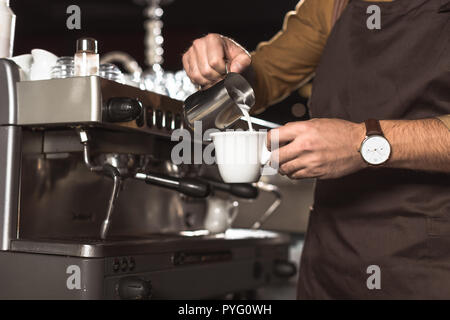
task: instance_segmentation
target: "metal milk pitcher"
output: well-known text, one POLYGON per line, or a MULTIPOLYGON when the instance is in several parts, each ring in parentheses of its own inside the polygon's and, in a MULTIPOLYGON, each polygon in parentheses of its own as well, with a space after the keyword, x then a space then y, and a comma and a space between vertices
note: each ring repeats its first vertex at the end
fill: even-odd
POLYGON ((251 86, 244 77, 236 73, 228 73, 225 78, 211 87, 205 90, 198 91, 186 99, 184 104, 185 122, 192 129, 194 129, 194 122, 198 121, 202 121, 202 132, 214 128, 221 130, 225 129, 229 127, 243 116, 239 105, 244 105, 251 108, 255 103, 255 95, 251 86))

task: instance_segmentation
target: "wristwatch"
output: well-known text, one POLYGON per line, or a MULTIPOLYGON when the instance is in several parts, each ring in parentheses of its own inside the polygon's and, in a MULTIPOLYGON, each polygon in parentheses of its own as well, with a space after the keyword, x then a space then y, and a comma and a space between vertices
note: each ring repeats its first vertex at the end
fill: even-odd
POLYGON ((391 153, 391 145, 385 137, 382 131, 379 120, 370 119, 365 121, 366 131, 366 137, 361 145, 360 152, 362 157, 364 161, 370 165, 375 166, 379 166, 385 164, 389 160, 391 153))

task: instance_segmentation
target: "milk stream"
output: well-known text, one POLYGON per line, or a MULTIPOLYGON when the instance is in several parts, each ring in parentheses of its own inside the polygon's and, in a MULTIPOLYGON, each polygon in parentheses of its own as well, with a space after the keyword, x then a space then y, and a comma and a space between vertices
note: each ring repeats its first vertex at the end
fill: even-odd
POLYGON ((253 130, 253 128, 249 112, 250 108, 247 105, 243 104, 238 104, 238 105, 248 124, 249 130, 251 133, 253 130))

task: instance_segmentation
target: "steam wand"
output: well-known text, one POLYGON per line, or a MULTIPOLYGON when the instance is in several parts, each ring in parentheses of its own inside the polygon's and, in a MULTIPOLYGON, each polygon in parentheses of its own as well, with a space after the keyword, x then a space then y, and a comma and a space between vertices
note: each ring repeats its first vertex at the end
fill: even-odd
POLYGON ((100 234, 100 239, 105 240, 110 226, 111 218, 115 203, 119 195, 122 182, 122 178, 118 169, 108 164, 101 166, 97 166, 92 163, 90 157, 89 136, 87 131, 81 129, 79 132, 80 139, 83 146, 83 155, 84 161, 89 170, 93 172, 101 172, 113 178, 113 188, 112 193, 109 200, 108 205, 106 216, 102 223, 100 234))
POLYGON ((103 170, 105 174, 109 174, 113 179, 113 190, 109 201, 108 206, 106 217, 102 223, 100 237, 102 240, 106 239, 107 234, 110 226, 111 218, 115 203, 119 195, 122 182, 122 179, 118 170, 112 166, 106 164, 103 170))
POLYGON ((258 220, 252 225, 251 229, 260 229, 263 223, 265 223, 272 215, 278 208, 281 204, 282 200, 281 192, 277 186, 260 181, 255 184, 256 187, 260 190, 272 193, 275 197, 274 201, 271 205, 258 220))

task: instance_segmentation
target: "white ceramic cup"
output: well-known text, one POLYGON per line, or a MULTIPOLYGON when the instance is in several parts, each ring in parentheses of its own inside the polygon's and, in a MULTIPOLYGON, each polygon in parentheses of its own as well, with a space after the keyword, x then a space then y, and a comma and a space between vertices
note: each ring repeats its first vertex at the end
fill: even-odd
POLYGON ((25 54, 21 55, 10 58, 10 60, 14 61, 24 72, 29 73, 33 62, 33 56, 30 54, 25 54))
POLYGON ((260 179, 262 172, 262 168, 269 162, 271 154, 266 147, 267 132, 247 131, 229 131, 213 133, 210 135, 213 141, 215 147, 216 159, 220 174, 225 183, 249 183, 256 182, 260 179))
POLYGON ((30 80, 42 80, 51 79, 51 72, 54 65, 56 64, 58 57, 50 52, 42 49, 32 49, 31 53, 33 57, 33 63, 31 67, 30 74, 30 80))
POLYGON ((233 201, 221 199, 216 197, 209 197, 207 201, 207 214, 205 220, 205 229, 209 231, 212 234, 222 233, 229 229, 236 218, 238 213, 238 209, 239 205, 237 201, 233 201))
POLYGON ((23 54, 25 55, 20 55, 15 57, 9 58, 11 60, 15 62, 20 68, 20 76, 21 80, 29 80, 30 76, 30 71, 33 61, 33 56, 30 54, 23 54))

